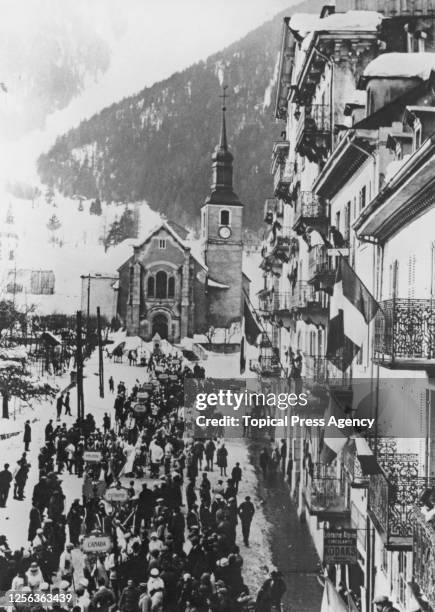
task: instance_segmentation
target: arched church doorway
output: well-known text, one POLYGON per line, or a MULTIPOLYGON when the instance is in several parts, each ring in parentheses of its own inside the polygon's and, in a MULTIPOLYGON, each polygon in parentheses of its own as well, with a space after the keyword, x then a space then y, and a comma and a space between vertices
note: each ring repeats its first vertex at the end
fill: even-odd
POLYGON ((157 333, 163 339, 168 339, 168 319, 166 315, 159 313, 154 316, 152 322, 152 337, 157 333))

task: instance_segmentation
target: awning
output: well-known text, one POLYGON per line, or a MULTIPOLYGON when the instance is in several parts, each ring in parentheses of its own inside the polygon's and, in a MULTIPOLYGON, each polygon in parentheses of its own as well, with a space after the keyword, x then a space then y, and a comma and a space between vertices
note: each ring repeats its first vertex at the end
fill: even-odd
POLYGON ((207 285, 207 286, 211 288, 222 289, 228 289, 229 287, 228 285, 220 283, 216 281, 215 281, 209 277, 208 276, 207 285))
POLYGON ((329 578, 325 578, 325 582, 323 595, 321 608, 321 612, 348 612, 348 605, 338 593, 334 586, 329 578))

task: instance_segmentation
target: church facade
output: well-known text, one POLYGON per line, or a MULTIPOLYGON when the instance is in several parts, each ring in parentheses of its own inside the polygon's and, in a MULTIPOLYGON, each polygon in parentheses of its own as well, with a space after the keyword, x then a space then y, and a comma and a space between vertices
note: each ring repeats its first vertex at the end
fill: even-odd
POLYGON ((210 327, 228 328, 233 323, 241 320, 244 292, 249 293, 249 281, 242 271, 243 247, 243 206, 233 189, 233 157, 228 147, 226 130, 225 107, 223 107, 220 140, 212 156, 212 180, 211 191, 201 210, 201 249, 189 241, 186 229, 171 221, 162 222, 134 247, 131 257, 119 267, 118 316, 125 326, 129 335, 138 335, 148 342, 156 333, 172 342, 179 342, 182 337, 205 333, 210 327))

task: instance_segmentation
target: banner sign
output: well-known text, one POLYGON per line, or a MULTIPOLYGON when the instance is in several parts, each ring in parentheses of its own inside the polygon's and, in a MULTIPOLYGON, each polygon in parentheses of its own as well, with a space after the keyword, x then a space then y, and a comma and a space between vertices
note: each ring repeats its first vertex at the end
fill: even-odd
POLYGON ((83 456, 84 461, 88 462, 89 463, 96 463, 101 461, 102 459, 102 455, 100 451, 84 451, 83 456))
POLYGON ((113 503, 122 503, 127 501, 129 497, 127 489, 120 487, 112 487, 107 489, 104 496, 106 501, 113 503))
POLYGON ((134 405, 133 410, 137 413, 145 413, 147 409, 147 408, 145 404, 138 403, 134 405))
POLYGON ((323 562, 326 564, 346 564, 353 565, 357 564, 357 529, 347 529, 343 528, 339 529, 324 529, 324 547, 323 562))
POLYGON ((149 393, 146 391, 138 391, 137 394, 137 401, 140 402, 147 400, 149 396, 149 393))
POLYGON ((82 548, 84 553, 104 553, 108 552, 111 548, 111 541, 110 537, 106 536, 91 536, 84 539, 82 548))

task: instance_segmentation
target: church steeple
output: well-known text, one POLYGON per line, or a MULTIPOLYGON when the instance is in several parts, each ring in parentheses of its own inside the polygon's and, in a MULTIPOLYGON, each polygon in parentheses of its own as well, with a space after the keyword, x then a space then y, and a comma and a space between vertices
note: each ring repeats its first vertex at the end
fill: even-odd
POLYGON ((226 92, 227 86, 223 86, 223 92, 221 96, 223 98, 221 130, 219 143, 216 147, 212 156, 212 178, 211 193, 206 200, 206 204, 221 204, 242 205, 238 197, 233 190, 233 156, 228 148, 226 125, 226 107, 225 103, 227 96, 226 92))

